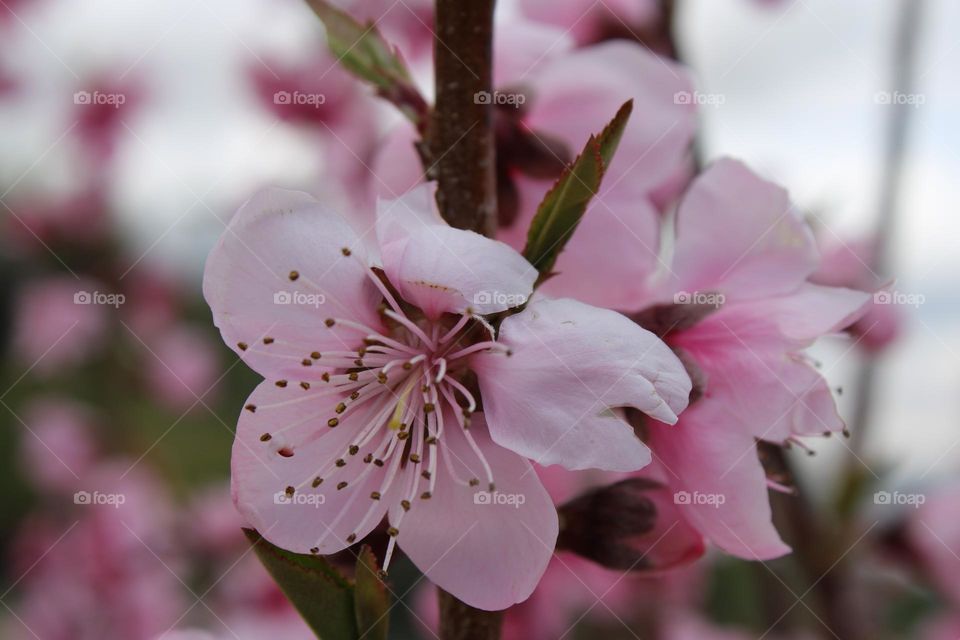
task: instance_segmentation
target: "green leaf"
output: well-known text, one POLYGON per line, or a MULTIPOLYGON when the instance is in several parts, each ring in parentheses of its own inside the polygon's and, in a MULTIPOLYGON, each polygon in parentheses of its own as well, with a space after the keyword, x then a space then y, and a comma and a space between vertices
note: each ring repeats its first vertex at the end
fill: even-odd
POLYGON ((326 560, 320 556, 293 553, 272 545, 255 530, 243 529, 244 533, 253 546, 255 552, 270 574, 307 623, 321 640, 356 640, 359 636, 354 608, 354 585, 326 560))
POLYGON ((372 84, 380 96, 394 103, 410 119, 419 126, 425 126, 428 105, 415 86, 399 52, 387 42, 372 23, 363 25, 348 14, 324 0, 305 0, 310 7, 325 25, 328 47, 341 65, 354 75, 372 84))
POLYGON ((552 269, 559 255, 581 220, 592 198, 599 190, 604 174, 612 159, 619 143, 632 110, 633 103, 631 99, 623 104, 614 117, 600 133, 590 137, 580 155, 568 166, 540 204, 529 229, 524 255, 539 271, 538 285, 550 277, 552 269))
POLYGON ((357 626, 361 636, 365 639, 376 640, 387 640, 388 634, 389 612, 389 597, 385 586, 381 578, 376 557, 369 546, 364 545, 361 549, 357 559, 355 579, 354 608, 357 626))

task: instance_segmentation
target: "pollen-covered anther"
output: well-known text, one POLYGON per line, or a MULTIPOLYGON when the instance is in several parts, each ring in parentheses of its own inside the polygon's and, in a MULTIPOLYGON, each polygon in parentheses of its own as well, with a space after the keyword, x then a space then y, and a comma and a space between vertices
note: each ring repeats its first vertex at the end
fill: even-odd
POLYGON ((387 534, 392 537, 395 537, 399 535, 399 530, 395 527, 389 527, 387 530, 387 534))
POLYGON ((328 427, 333 428, 337 427, 339 423, 339 419, 334 417, 335 418, 330 418, 327 422, 328 427))
POLYGON ((309 383, 305 381, 301 381, 300 383, 300 387, 305 390, 309 390, 310 389, 310 385, 309 383))
POLYGON ((288 496, 293 496, 295 492, 295 488, 292 486, 287 486, 285 489, 285 494, 288 496))
POLYGON ((419 455, 415 453, 410 453, 409 458, 410 462, 415 463, 413 464, 419 463, 421 459, 419 455))
POLYGON ((403 363, 402 367, 403 369, 408 371, 412 369, 413 365, 410 361, 403 363))
POLYGON ((271 440, 272 436, 270 433, 263 433, 260 437, 260 441, 262 442, 266 442, 270 440, 271 440))
POLYGON ((311 554, 316 555, 320 554, 319 553, 319 549, 318 547, 314 547, 309 550, 311 554))
POLYGON ((341 490, 348 486, 348 482, 346 481, 341 481, 336 485, 337 490, 341 490))
POLYGON ((388 380, 387 375, 381 371, 381 372, 378 373, 377 378, 379 383, 381 384, 385 384, 388 380))
POLYGON ((248 411, 252 413, 256 412, 256 405, 252 404, 247 404, 244 408, 248 411))
POLYGON ((324 322, 326 327, 331 328, 336 324, 335 320, 331 318, 327 318, 324 322))
POLYGON ((426 500, 431 498, 433 494, 429 491, 424 491, 420 496, 421 499, 426 500))
POLYGON ((402 441, 405 440, 409 437, 410 433, 407 431, 398 431, 397 434, 397 439, 402 441))
POLYGON ((310 357, 315 360, 316 360, 320 359, 322 354, 317 351, 315 351, 310 354, 310 357))
POLYGON ((368 464, 372 462, 373 458, 373 454, 369 453, 363 458, 363 462, 368 464))
POLYGON ((375 459, 373 462, 375 466, 379 467, 383 467, 385 462, 381 459, 375 459))
POLYGON ((401 500, 400 504, 404 511, 409 511, 411 507, 411 504, 409 500, 403 499, 405 500, 401 500))
POLYGON ((341 458, 336 460, 335 465, 338 467, 342 467, 346 465, 346 461, 345 460, 341 458))
POLYGON ((330 382, 331 377, 330 376, 329 372, 325 372, 321 375, 321 379, 325 382, 330 382))
POLYGON ((436 408, 434 404, 432 403, 425 403, 423 409, 425 413, 429 413, 434 412, 436 408))
POLYGON ((262 341, 264 345, 269 345, 276 341, 275 340, 275 339, 271 337, 263 337, 262 341))
POLYGON ((351 544, 356 541, 357 537, 356 534, 352 533, 346 537, 346 542, 351 544))
POLYGON ((313 488, 318 488, 323 481, 323 478, 319 477, 315 477, 311 484, 313 488))
POLYGON ((476 478, 473 478, 469 480, 469 486, 474 487, 478 486, 480 484, 480 480, 476 478))
POLYGON ((356 455, 359 451, 359 446, 355 445, 350 445, 348 451, 349 455, 356 455))
POLYGON ((288 275, 289 280, 292 281, 296 281, 300 276, 299 272, 295 270, 291 270, 288 275))
POLYGON ((280 388, 284 388, 288 386, 288 381, 286 380, 279 380, 275 382, 275 385, 280 388))
POLYGON ((352 372, 348 375, 348 379, 351 381, 357 381, 360 375, 356 372, 352 372))
POLYGON ((350 394, 350 398, 351 400, 355 400, 360 397, 360 393, 359 391, 355 391, 350 394))
POLYGON ((345 256, 349 257, 352 253, 351 249, 348 247, 344 247, 341 249, 341 253, 345 256))
POLYGON ((429 470, 425 470, 421 472, 421 476, 425 479, 429 480, 430 479, 432 474, 429 470))
POLYGON ((335 407, 335 411, 338 415, 339 414, 343 413, 346 409, 346 404, 342 402, 341 402, 335 407))
POLYGON ((381 496, 381 493, 377 491, 373 491, 370 495, 370 498, 374 500, 380 500, 381 496))
POLYGON ((248 344, 244 342, 239 342, 238 341, 237 346, 241 351, 246 351, 248 348, 248 344))
POLYGON ((425 439, 425 443, 429 446, 431 446, 437 444, 438 440, 436 436, 430 436, 425 439))
POLYGON ((313 362, 312 360, 308 358, 304 358, 301 362, 302 366, 312 366, 313 362))

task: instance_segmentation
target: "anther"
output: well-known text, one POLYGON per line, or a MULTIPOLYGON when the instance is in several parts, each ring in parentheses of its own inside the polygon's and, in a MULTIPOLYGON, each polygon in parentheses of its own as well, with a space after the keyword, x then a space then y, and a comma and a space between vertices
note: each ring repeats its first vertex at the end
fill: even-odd
POLYGON ((247 404, 245 407, 246 410, 252 413, 256 412, 256 405, 252 404, 247 404))
POLYGON ((262 442, 266 442, 270 440, 271 440, 272 436, 270 433, 265 433, 260 436, 260 441, 262 442))
POLYGON ((431 498, 432 497, 432 493, 428 491, 424 491, 420 496, 420 498, 426 500, 431 498))
POLYGON ((375 459, 373 462, 375 466, 379 467, 383 467, 385 462, 381 459, 375 459))
POLYGON ((319 477, 316 477, 312 482, 312 486, 313 488, 317 488, 323 482, 323 478, 319 477))
POLYGON ((389 527, 387 530, 387 534, 392 537, 394 537, 398 536, 399 532, 399 530, 395 527, 389 527))
POLYGON ((438 440, 435 436, 430 436, 426 438, 425 443, 429 446, 431 446, 437 444, 438 440))
POLYGON ((356 541, 357 537, 356 534, 352 533, 347 536, 346 541, 351 544, 356 541))
POLYGON ((346 461, 345 460, 341 458, 336 460, 335 465, 338 467, 342 467, 346 465, 346 461))
POLYGON ((358 379, 358 373, 356 372, 351 372, 348 376, 349 380, 352 381, 357 381, 358 379))
POLYGON ((431 474, 429 470, 425 470, 421 472, 421 476, 425 479, 429 480, 431 478, 431 474))
POLYGON ((423 409, 425 413, 429 413, 434 412, 436 408, 434 404, 432 403, 425 403, 423 409))
POLYGON ((309 550, 311 554, 315 555, 319 554, 319 549, 318 547, 314 547, 309 550))
POLYGON ((317 360, 321 358, 321 353, 317 351, 315 351, 310 354, 311 359, 317 360))
POLYGON ((335 411, 338 415, 339 414, 343 413, 346 409, 346 404, 342 402, 341 402, 336 406, 335 411))
POLYGON ((299 272, 295 270, 291 270, 289 274, 288 275, 290 281, 296 281, 299 277, 299 272))
POLYGON ((359 447, 356 445, 350 445, 348 451, 350 455, 356 455, 359 451, 359 447))
POLYGON ((330 375, 328 372, 324 372, 321 376, 321 379, 325 382, 330 382, 330 375))
POLYGON ((382 372, 379 372, 377 377, 380 384, 384 384, 386 383, 388 379, 386 374, 381 371, 382 372))
POLYGON ((338 418, 333 418, 329 419, 327 423, 329 428, 334 428, 338 426, 339 422, 338 418))
POLYGON ((271 344, 275 341, 274 338, 270 337, 264 337, 262 341, 264 343, 263 344, 267 345, 271 344))
POLYGON ((363 462, 368 464, 373 461, 373 457, 372 453, 368 453, 363 459, 363 462))
MULTIPOLYGON (((409 362, 405 362, 402 366, 403 369, 408 371, 412 369, 413 365, 409 362)), ((246 347, 242 347, 240 348, 244 348, 246 347)))
POLYGON ((347 481, 342 481, 337 484, 337 490, 341 490, 349 485, 347 481))
POLYGON ((474 479, 469 480, 469 486, 474 487, 478 486, 480 482, 480 480, 476 478, 472 478, 474 479))
POLYGON ((488 491, 492 493, 493 492, 496 490, 495 484, 492 482, 491 481, 488 485, 488 491))
POLYGON ((325 325, 329 328, 334 326, 335 324, 335 320, 331 318, 329 318, 325 320, 325 325))
POLYGON ((301 388, 305 390, 309 390, 310 386, 310 384, 308 382, 302 381, 300 383, 301 388))
POLYGON ((293 450, 289 447, 283 447, 277 451, 278 455, 287 458, 292 457, 294 454, 293 450))
POLYGON ((304 358, 301 362, 302 366, 312 366, 312 360, 308 358, 304 358))
POLYGON ((374 500, 380 500, 381 496, 380 492, 376 491, 374 491, 370 494, 370 498, 374 500))
POLYGON ((413 463, 419 463, 421 459, 419 455, 415 453, 411 453, 409 456, 409 460, 413 463))
POLYGON ((351 393, 350 398, 351 400, 355 400, 360 397, 360 393, 359 391, 355 391, 351 393))
POLYGON ((411 504, 409 500, 403 499, 405 500, 401 500, 400 504, 404 511, 409 511, 411 507, 411 504))
POLYGON ((243 342, 239 342, 238 341, 237 346, 241 351, 244 351, 248 349, 248 347, 247 343, 243 342))
POLYGON ((409 432, 407 431, 398 431, 397 435, 397 439, 402 441, 407 439, 409 436, 409 432))
POLYGON ((287 380, 279 380, 277 381, 276 381, 275 385, 280 388, 286 388, 288 383, 287 380))
POLYGON ((293 496, 295 492, 295 488, 292 486, 287 486, 285 490, 286 495, 289 496, 293 496))
POLYGON ((341 253, 345 256, 349 257, 352 253, 352 252, 348 247, 344 247, 341 249, 341 253))
POLYGON ((358 367, 364 367, 364 364, 362 359, 359 358, 354 360, 354 364, 358 367))

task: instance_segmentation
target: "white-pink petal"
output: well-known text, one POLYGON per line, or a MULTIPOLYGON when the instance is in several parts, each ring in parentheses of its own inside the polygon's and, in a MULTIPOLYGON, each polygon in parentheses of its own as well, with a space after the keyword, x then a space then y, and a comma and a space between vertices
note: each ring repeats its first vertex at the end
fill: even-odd
POLYGON ((500 327, 499 341, 511 354, 495 351, 479 354, 471 360, 477 374, 493 441, 543 465, 560 464, 570 469, 594 468, 615 471, 632 471, 644 467, 650 460, 649 452, 615 408, 634 407, 663 422, 672 423, 687 405, 691 382, 678 358, 663 341, 618 313, 566 299, 560 300, 537 300, 520 313, 506 319, 500 327))
POLYGON ((538 274, 532 265, 519 254, 504 243, 484 237, 474 232, 452 228, 444 222, 436 211, 433 195, 435 188, 433 182, 417 186, 396 200, 379 201, 377 230, 384 268, 390 280, 404 299, 420 307, 428 317, 435 318, 444 313, 461 313, 469 308, 479 314, 493 313, 523 304, 529 297, 538 274))
POLYGON ((357 334, 324 327, 324 320, 331 317, 348 319, 373 327, 380 327, 376 310, 380 294, 366 273, 367 261, 361 241, 347 222, 306 193, 276 189, 267 189, 259 192, 241 207, 208 257, 202 290, 225 341, 252 368, 263 375, 282 377, 296 375, 304 358, 314 351, 345 350, 348 340, 358 340, 357 334))

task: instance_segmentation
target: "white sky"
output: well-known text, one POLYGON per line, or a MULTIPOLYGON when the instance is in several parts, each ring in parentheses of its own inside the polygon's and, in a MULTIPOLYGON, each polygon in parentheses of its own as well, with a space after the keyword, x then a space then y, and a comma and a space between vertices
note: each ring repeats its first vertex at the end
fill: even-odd
MULTIPOLYGON (((274 120, 254 101, 243 72, 264 54, 295 56, 323 33, 320 24, 298 0, 41 0, 17 10, 25 23, 4 34, 2 67, 32 79, 25 101, 0 106, 0 184, 19 182, 18 188, 53 187, 69 176, 68 167, 78 151, 61 142, 75 91, 93 70, 144 77, 150 86, 147 107, 131 120, 122 148, 117 198, 138 259, 171 263, 196 277, 205 254, 222 228, 213 215, 223 216, 260 184, 308 185, 324 162, 314 140, 274 120)), ((707 155, 735 154, 787 186, 801 206, 825 209, 827 222, 840 233, 868 229, 876 208, 882 130, 888 109, 874 102, 875 92, 886 89, 895 0, 797 0, 776 8, 754 0, 681 0, 683 49, 696 71, 701 91, 723 95, 724 105, 702 107, 707 155)), ((916 110, 907 179, 900 208, 901 226, 894 244, 898 290, 924 294, 927 303, 910 313, 908 336, 886 357, 876 436, 870 450, 905 472, 930 478, 955 470, 960 462, 960 312, 956 291, 960 281, 957 213, 960 202, 960 99, 956 73, 960 59, 960 3, 948 0, 929 1, 917 79, 926 103, 916 110)), ((830 377, 844 384, 849 362, 830 371, 830 377)), ((822 350, 826 362, 837 349, 822 350)), ((817 448, 839 449, 836 441, 817 448)))

